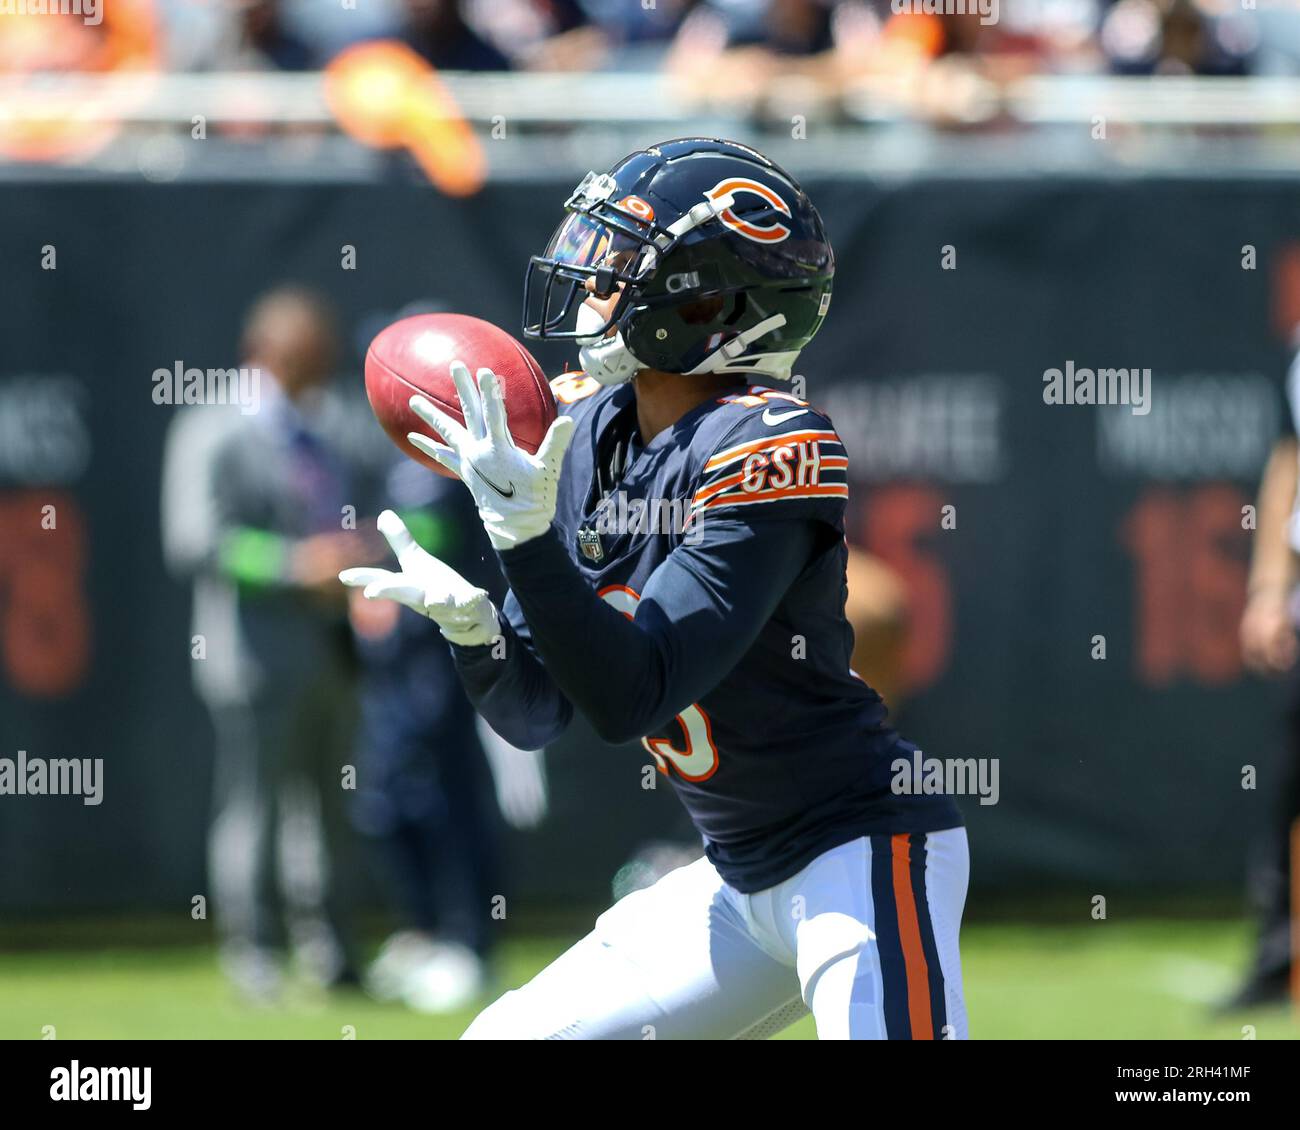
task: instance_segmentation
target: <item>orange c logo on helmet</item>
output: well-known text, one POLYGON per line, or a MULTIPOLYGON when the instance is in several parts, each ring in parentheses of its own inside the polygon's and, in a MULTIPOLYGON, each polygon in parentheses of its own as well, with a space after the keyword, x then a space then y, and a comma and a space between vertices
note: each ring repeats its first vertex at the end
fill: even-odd
MULTIPOLYGON (((788 217, 792 216, 791 209, 781 196, 764 184, 747 178, 732 178, 721 181, 704 195, 714 202, 729 193, 734 195, 749 193, 759 196, 778 211, 788 217)), ((777 220, 765 225, 752 224, 736 216, 730 207, 719 213, 719 218, 725 225, 746 238, 761 243, 777 243, 788 237, 792 229, 777 220)))

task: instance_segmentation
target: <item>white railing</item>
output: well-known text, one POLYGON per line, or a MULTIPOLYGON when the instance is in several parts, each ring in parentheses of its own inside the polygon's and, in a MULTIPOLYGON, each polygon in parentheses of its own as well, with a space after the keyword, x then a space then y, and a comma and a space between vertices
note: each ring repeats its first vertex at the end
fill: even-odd
MULTIPOLYGON (((530 130, 552 125, 591 126, 685 123, 698 116, 731 116, 783 125, 804 106, 810 120, 834 110, 848 120, 866 123, 905 121, 914 117, 907 91, 891 80, 862 79, 845 91, 830 91, 802 79, 777 80, 759 106, 722 104, 696 95, 685 85, 664 74, 459 74, 442 75, 467 120, 489 128, 498 120, 530 130)), ((315 125, 333 128, 322 74, 224 73, 144 75, 53 75, 27 79, 0 75, 0 125, 63 118, 189 128, 196 115, 210 123, 315 125)), ((1143 126, 1216 126, 1230 129, 1300 125, 1300 79, 1133 78, 1037 76, 989 92, 975 118, 996 115, 1033 126, 1090 122, 1097 119, 1143 126)))

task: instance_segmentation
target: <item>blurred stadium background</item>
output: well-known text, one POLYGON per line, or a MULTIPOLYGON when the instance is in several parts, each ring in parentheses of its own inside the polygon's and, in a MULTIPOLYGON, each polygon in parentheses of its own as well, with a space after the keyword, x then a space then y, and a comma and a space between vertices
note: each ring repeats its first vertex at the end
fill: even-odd
MULTIPOLYGON (((221 983, 210 921, 195 921, 211 792, 212 728, 191 687, 189 592, 165 568, 158 506, 164 437, 176 409, 152 402, 156 368, 233 366, 243 317, 256 297, 286 279, 313 286, 337 309, 344 348, 338 378, 355 393, 369 336, 415 301, 478 315, 517 333, 523 265, 544 246, 578 177, 658 139, 728 135, 762 149, 801 179, 824 214, 839 257, 833 316, 800 362, 809 398, 830 410, 850 450, 854 539, 897 572, 905 592, 906 636, 892 673, 901 730, 936 756, 1000 758, 999 803, 967 805, 974 873, 964 936, 973 1034, 978 1037, 1223 1036, 1300 1034, 1283 1010, 1214 1019, 1209 1007, 1246 968, 1251 936, 1243 890, 1250 844, 1274 807, 1282 691, 1245 674, 1237 641, 1252 536, 1241 520, 1286 413, 1281 391, 1300 325, 1300 8, 1290 0, 1012 0, 961 15, 877 0, 380 0, 222 3, 217 0, 103 0, 102 9, 48 14, 0 3, 0 756, 103 757, 105 799, 0 796, 0 1036, 339 1036, 455 1036, 473 1010, 432 1018, 351 994, 292 993, 273 1009, 240 1005, 221 983), (1067 364, 1152 369, 1151 412, 1044 404, 1043 372, 1067 364), (60 535, 33 534, 32 513, 56 503, 60 535)), ((520 984, 690 832, 667 789, 643 790, 638 748, 611 750, 580 732, 546 753, 550 813, 538 827, 505 834, 506 915, 493 987, 520 984)), ((382 898, 369 896, 365 937, 377 943, 388 924, 382 898)), ((567 358, 538 351, 552 372, 567 358)))

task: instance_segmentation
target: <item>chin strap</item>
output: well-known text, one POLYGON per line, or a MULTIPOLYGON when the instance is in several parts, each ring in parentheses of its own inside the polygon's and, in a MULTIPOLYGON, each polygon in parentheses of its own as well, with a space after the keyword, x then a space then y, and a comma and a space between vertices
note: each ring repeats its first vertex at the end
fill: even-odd
POLYGON ((767 334, 783 327, 787 320, 784 314, 777 313, 733 337, 687 372, 691 375, 722 372, 761 372, 778 379, 789 379, 798 351, 769 352, 746 356, 746 352, 751 344, 767 334))
MULTIPOLYGON (((733 337, 695 366, 687 371, 687 375, 714 373, 761 373, 774 379, 789 380, 799 351, 772 351, 747 355, 749 346, 767 334, 783 327, 787 320, 783 314, 777 313, 733 337)), ((580 362, 585 375, 603 385, 617 385, 631 380, 639 370, 648 367, 627 348, 620 330, 611 337, 583 345, 579 352, 580 362)))

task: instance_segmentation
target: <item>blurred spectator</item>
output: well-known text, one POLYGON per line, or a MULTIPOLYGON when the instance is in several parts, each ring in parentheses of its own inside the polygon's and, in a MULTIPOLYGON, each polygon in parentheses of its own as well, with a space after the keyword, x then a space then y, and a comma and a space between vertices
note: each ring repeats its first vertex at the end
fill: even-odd
MULTIPOLYGON (((502 890, 499 864, 500 808, 514 825, 535 824, 546 808, 540 755, 514 749, 484 726, 476 733, 476 715, 462 689, 445 640, 434 622, 390 601, 368 601, 357 589, 352 592, 352 621, 363 665, 358 791, 352 820, 369 843, 402 925, 385 944, 367 976, 367 989, 382 999, 397 999, 420 1011, 438 1013, 465 1007, 482 992, 494 941, 493 897, 502 890)), ((504 586, 469 493, 458 482, 438 476, 403 457, 389 471, 384 501, 398 511, 418 542, 465 577, 499 595, 504 586)))
POLYGON ((1266 4, 1258 5, 1253 20, 1258 30, 1258 47, 1252 56, 1252 73, 1263 76, 1294 76, 1300 73, 1300 5, 1266 4))
POLYGON ((669 66, 708 100, 744 104, 770 99, 774 79, 804 79, 794 90, 796 101, 834 97, 863 77, 893 78, 894 99, 927 118, 961 120, 970 116, 969 104, 996 103, 1000 84, 1047 66, 1057 40, 1064 43, 1069 37, 1059 34, 1053 40, 1039 33, 1033 20, 984 17, 974 8, 961 13, 928 13, 925 4, 897 5, 877 0, 700 0, 682 25, 669 58, 669 66))
POLYGON ((471 27, 465 18, 459 0, 403 0, 405 16, 399 37, 434 67, 442 70, 501 71, 511 69, 511 64, 506 55, 471 27))
POLYGON ((182 43, 173 45, 173 60, 189 70, 204 71, 306 71, 319 66, 325 61, 308 41, 290 22, 281 0, 236 0, 212 13, 216 23, 208 25, 203 41, 192 43, 187 51, 182 43))
POLYGON ((733 48, 758 46, 777 55, 808 56, 829 50, 832 45, 831 32, 832 11, 838 6, 829 0, 702 0, 695 9, 694 19, 698 21, 711 16, 724 27, 728 46, 733 48))
POLYGON ((861 6, 848 0, 700 0, 685 18, 673 43, 666 65, 676 75, 693 86, 698 97, 726 105, 741 106, 757 103, 771 96, 771 82, 778 77, 798 75, 824 84, 837 81, 835 23, 841 13, 861 6))
POLYGON ((543 71, 591 71, 603 69, 656 70, 683 17, 698 0, 658 0, 649 6, 641 0, 471 0, 466 10, 467 18, 520 66, 543 71))
POLYGON ((1124 75, 1175 75, 1238 76, 1246 74, 1258 42, 1257 26, 1241 12, 1212 16, 1195 0, 1119 0, 1107 13, 1100 29, 1100 44, 1112 71, 1124 75))
POLYGON ((549 71, 590 70, 596 66, 605 51, 604 35, 589 23, 579 0, 470 0, 467 9, 467 19, 517 66, 549 71))
POLYGON ((1023 74, 1043 69, 1048 56, 1047 44, 1034 27, 1021 24, 1014 26, 1000 17, 995 21, 986 20, 977 10, 960 13, 925 14, 919 11, 892 15, 885 25, 884 36, 886 46, 906 45, 928 60, 961 58, 1001 77, 1007 73, 1023 74))
POLYGON ((982 125, 1000 119, 1006 86, 1035 73, 1095 68, 1095 53, 1090 48, 1090 32, 1096 13, 1095 0, 1038 0, 1034 3, 1005 1, 985 7, 986 16, 972 5, 965 12, 926 12, 922 4, 880 7, 882 26, 873 50, 865 50, 860 32, 851 42, 845 34, 838 35, 844 81, 851 82, 855 75, 886 79, 891 100, 914 116, 944 126, 982 125))
POLYGON ((589 24, 599 31, 604 40, 606 55, 601 64, 607 68, 630 69, 656 69, 684 19, 698 4, 698 0, 661 0, 648 7, 639 0, 578 0, 589 24))
POLYGON ((286 28, 279 0, 245 0, 237 6, 237 37, 228 46, 222 65, 224 69, 241 70, 265 68, 286 71, 298 71, 310 69, 318 63, 308 45, 286 28))
POLYGON ((275 995, 282 977, 277 951, 287 940, 304 975, 322 985, 352 977, 345 936, 349 878, 356 861, 347 846, 341 772, 350 754, 354 721, 354 661, 338 569, 380 556, 377 535, 346 528, 348 509, 363 489, 353 434, 357 417, 326 384, 334 357, 332 320, 317 298, 303 291, 282 288, 259 299, 245 323, 241 364, 253 372, 260 405, 254 413, 223 405, 192 406, 177 416, 169 430, 163 470, 163 538, 169 566, 194 580, 195 687, 212 714, 216 735, 214 813, 209 840, 211 896, 224 969, 239 989, 257 999, 275 995))

